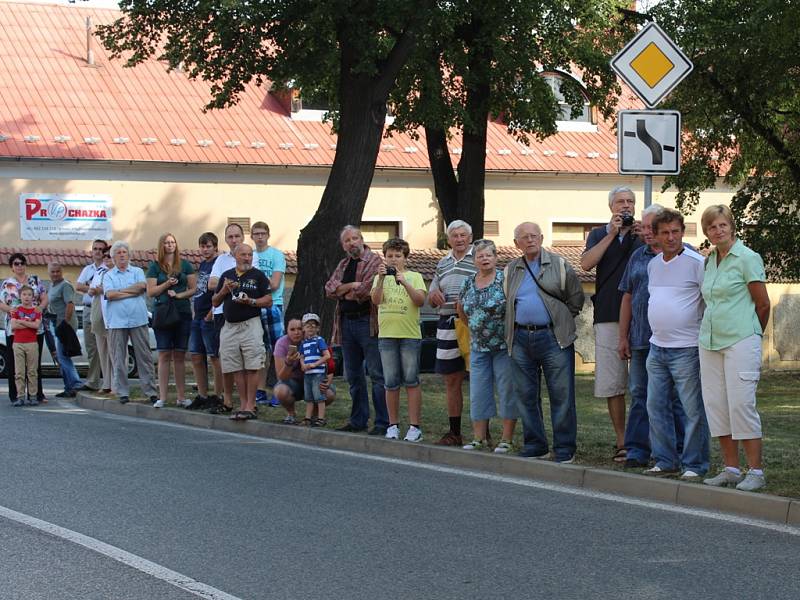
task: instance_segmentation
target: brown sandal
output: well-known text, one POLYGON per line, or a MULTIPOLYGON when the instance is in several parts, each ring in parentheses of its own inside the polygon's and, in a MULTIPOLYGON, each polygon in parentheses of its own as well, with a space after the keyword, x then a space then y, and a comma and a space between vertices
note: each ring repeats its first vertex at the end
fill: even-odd
POLYGON ((624 463, 627 458, 627 452, 626 448, 622 447, 618 447, 613 445, 614 453, 612 456, 612 460, 617 463, 624 463))

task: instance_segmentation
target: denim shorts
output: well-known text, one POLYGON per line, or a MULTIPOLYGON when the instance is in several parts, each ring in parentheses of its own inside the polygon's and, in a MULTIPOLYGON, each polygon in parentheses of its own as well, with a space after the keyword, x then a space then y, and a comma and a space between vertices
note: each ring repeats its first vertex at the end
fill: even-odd
POLYGON ((323 373, 306 373, 303 380, 304 390, 304 394, 306 402, 318 403, 325 401, 325 395, 320 388, 320 384, 327 375, 323 373))
POLYGON ((192 319, 188 348, 190 353, 215 356, 216 354, 214 325, 212 321, 206 321, 203 317, 192 319))
POLYGON ((398 390, 401 386, 410 387, 419 386, 419 357, 421 345, 421 339, 395 338, 379 338, 378 343, 384 378, 384 389, 391 391, 398 390))
POLYGON ((187 350, 192 324, 192 320, 182 315, 180 320, 174 327, 166 329, 153 328, 156 341, 156 348, 160 351, 169 351, 174 350, 184 352, 187 350))
MULTIPOLYGON (((296 401, 302 401, 305 397, 304 380, 292 379, 287 380, 278 380, 275 385, 276 388, 279 385, 284 385, 289 388, 293 398, 296 401)), ((332 381, 327 388, 335 397, 336 389, 334 383, 332 381)), ((319 385, 318 381, 317 388, 319 385)))

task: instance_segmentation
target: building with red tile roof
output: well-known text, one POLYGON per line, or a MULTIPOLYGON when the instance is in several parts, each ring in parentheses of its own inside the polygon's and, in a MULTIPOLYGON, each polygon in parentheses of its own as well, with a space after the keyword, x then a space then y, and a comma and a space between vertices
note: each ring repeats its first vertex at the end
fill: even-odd
MULTIPOLYGON (((19 229, 11 218, 0 230, 1 245, 36 248, 45 241, 23 231, 21 202, 25 194, 102 194, 112 198, 111 235, 141 249, 153 247, 160 232, 168 228, 185 248, 193 246, 201 230, 221 232, 227 222, 265 220, 272 224, 272 244, 287 250, 294 249, 298 233, 315 211, 335 153, 336 139, 328 125, 306 111, 294 112, 284 96, 254 85, 247 86, 237 105, 223 110, 203 110, 210 99, 208 85, 153 59, 133 68, 124 68, 122 60, 113 60, 95 37, 87 37, 87 26, 110 23, 122 15, 118 10, 0 1, 0 98, 3 108, 0 130, 0 208, 20 219, 19 229)), ((636 177, 618 175, 614 125, 590 111, 592 122, 560 122, 558 134, 526 146, 516 141, 499 121, 488 123, 485 233, 500 245, 511 245, 513 226, 526 219, 540 223, 547 244, 581 244, 590 226, 608 221, 605 197, 609 189, 620 185, 641 186, 636 177)), ((435 248, 441 229, 422 130, 419 139, 400 133, 383 140, 362 224, 375 241, 390 235, 404 236, 414 248, 435 248)), ((67 250, 89 246, 89 239, 77 243, 74 239, 47 240, 46 245, 67 250)), ((628 89, 619 100, 620 109, 639 105, 628 89)), ((456 164, 461 150, 458 134, 449 142, 452 159, 456 164)), ((656 194, 655 200, 670 205, 672 196, 656 194)))

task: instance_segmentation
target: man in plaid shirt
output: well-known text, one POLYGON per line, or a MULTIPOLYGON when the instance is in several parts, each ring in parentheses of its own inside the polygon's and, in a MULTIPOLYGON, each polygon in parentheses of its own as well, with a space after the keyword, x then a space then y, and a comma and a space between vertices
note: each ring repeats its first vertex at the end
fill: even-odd
POLYGON ((372 385, 372 396, 375 415, 373 428, 369 431, 369 435, 385 435, 388 425, 388 415, 386 406, 383 374, 377 339, 377 308, 371 303, 370 294, 373 280, 382 259, 365 245, 360 230, 349 224, 341 232, 340 241, 347 256, 340 262, 325 286, 326 296, 337 300, 332 339, 332 344, 341 344, 344 363, 344 373, 349 385, 352 402, 351 414, 347 423, 338 430, 355 432, 367 429, 369 417, 369 398, 364 370, 365 361, 372 385))

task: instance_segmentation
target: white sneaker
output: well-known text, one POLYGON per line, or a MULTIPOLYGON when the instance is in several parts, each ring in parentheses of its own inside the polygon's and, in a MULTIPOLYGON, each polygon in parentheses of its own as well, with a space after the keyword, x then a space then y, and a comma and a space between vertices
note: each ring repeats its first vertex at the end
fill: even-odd
POLYGON ((387 439, 399 440, 399 429, 397 425, 391 425, 387 430, 385 436, 386 440, 387 439))
POLYGON ((509 453, 512 449, 512 444, 502 439, 495 448, 494 453, 502 454, 509 453))
POLYGON ((735 486, 744 480, 744 474, 737 475, 729 470, 725 469, 712 478, 705 479, 703 483, 710 486, 716 487, 735 486))
POLYGON ((159 399, 153 405, 154 408, 163 408, 165 404, 164 401, 159 399))
POLYGON ((485 440, 474 440, 468 444, 467 444, 462 447, 465 450, 484 450, 488 449, 488 445, 485 440))
POLYGON ((414 426, 410 426, 408 430, 404 439, 405 441, 414 442, 418 442, 422 440, 422 432, 419 428, 414 426))
POLYGON ((699 481, 701 476, 697 472, 688 469, 681 474, 680 479, 686 481, 699 481))
POLYGON ((176 402, 178 406, 183 407, 185 408, 190 406, 192 404, 192 400, 186 399, 182 399, 184 400, 179 400, 176 402))
POLYGON ((755 491, 766 486, 766 481, 764 475, 758 475, 748 471, 745 477, 736 487, 737 490, 744 491, 755 491))

